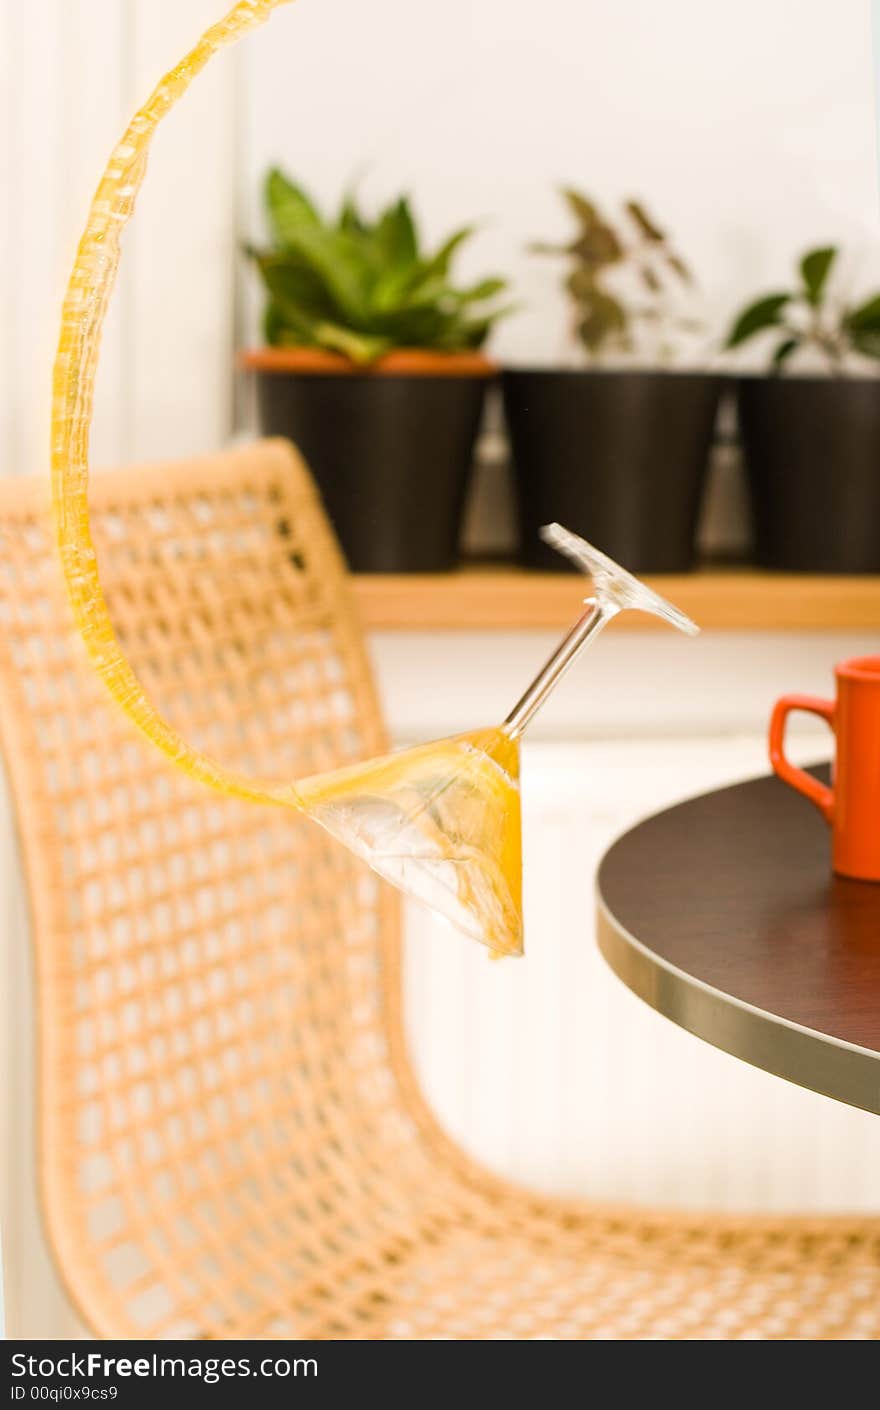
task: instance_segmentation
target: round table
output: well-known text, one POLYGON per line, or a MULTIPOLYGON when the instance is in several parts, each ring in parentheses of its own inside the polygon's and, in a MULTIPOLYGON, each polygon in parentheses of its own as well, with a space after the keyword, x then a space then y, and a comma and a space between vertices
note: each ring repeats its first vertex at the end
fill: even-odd
MULTIPOLYGON (((598 872, 598 938, 601 951, 614 972, 637 995, 681 1027, 753 1065, 844 1102, 880 1114, 880 884, 847 880, 831 874, 829 830, 815 808, 772 775, 703 795, 651 817, 622 836, 606 853, 598 872)), ((827 781, 827 767, 812 770, 827 781)))

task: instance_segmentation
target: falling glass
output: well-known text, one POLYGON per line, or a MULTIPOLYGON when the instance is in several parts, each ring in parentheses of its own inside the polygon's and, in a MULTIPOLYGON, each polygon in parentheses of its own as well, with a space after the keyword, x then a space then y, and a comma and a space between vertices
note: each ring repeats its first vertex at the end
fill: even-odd
POLYGON ((581 615, 501 725, 426 744, 298 782, 294 790, 304 811, 396 887, 448 918, 458 928, 498 954, 522 954, 523 942, 521 870, 520 739, 529 724, 581 652, 621 610, 632 608, 655 615, 689 635, 699 630, 684 614, 603 553, 558 524, 543 529, 544 540, 579 564, 592 578, 593 594, 581 615))

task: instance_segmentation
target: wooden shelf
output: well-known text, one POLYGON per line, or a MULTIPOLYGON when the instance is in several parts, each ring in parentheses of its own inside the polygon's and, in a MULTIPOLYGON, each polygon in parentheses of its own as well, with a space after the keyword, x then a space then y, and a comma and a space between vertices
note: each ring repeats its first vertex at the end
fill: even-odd
MULTIPOLYGON (((577 575, 537 573, 502 567, 474 567, 443 575, 355 575, 354 590, 364 625, 371 630, 557 630, 571 623, 589 586, 577 575)), ((746 569, 651 577, 648 581, 705 629, 753 631, 880 631, 880 577, 835 577, 776 574, 746 569)), ((641 630, 657 624, 656 619, 632 612, 621 615, 621 625, 641 630)))

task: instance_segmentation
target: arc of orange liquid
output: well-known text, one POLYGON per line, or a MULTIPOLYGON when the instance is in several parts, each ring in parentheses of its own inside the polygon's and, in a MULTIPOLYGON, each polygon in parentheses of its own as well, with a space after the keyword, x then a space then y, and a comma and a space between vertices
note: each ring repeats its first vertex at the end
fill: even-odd
POLYGON ((116 638, 103 593, 90 527, 88 502, 89 438, 102 331, 120 260, 122 233, 132 214, 145 173, 151 143, 157 128, 215 53, 267 20, 272 11, 291 0, 239 0, 221 21, 209 28, 184 58, 161 79, 144 105, 136 112, 112 154, 94 196, 63 304, 60 338, 54 367, 51 445, 52 493, 57 545, 73 617, 94 666, 114 698, 149 739, 194 778, 223 793, 245 799, 298 806, 290 784, 256 781, 228 768, 186 742, 150 703, 116 638))
POLYGON ((190 745, 160 714, 144 692, 115 635, 103 593, 90 529, 88 500, 89 436, 102 331, 120 260, 122 232, 133 213, 155 131, 214 54, 255 28, 289 0, 239 0, 221 21, 210 27, 182 61, 166 74, 134 117, 114 150, 95 194, 66 294, 54 371, 51 456, 53 504, 57 545, 73 617, 97 674, 144 735, 191 777, 221 793, 244 800, 283 805, 308 814, 399 887, 450 916, 458 926, 499 953, 521 953, 518 751, 500 731, 475 732, 471 737, 409 752, 332 775, 295 782, 251 779, 190 745), (400 827, 396 837, 375 797, 376 779, 380 777, 400 827), (438 827, 436 799, 451 796, 457 783, 460 803, 438 827), (358 799, 358 771, 375 791, 358 799))

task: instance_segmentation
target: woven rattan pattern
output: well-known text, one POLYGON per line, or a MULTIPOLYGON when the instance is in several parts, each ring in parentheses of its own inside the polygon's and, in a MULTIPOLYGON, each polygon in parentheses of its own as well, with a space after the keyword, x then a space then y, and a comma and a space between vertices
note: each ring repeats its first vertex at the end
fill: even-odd
MULTIPOLYGON (((86 1320, 103 1337, 532 1338, 876 1338, 880 1333, 880 1222, 864 1219, 713 1218, 598 1207, 533 1197, 478 1169, 439 1131, 413 1083, 400 1034, 396 899, 315 825, 284 810, 217 797, 175 770, 107 698, 70 629, 49 541, 39 483, 7 482, 0 496, 0 716, 31 898, 38 977, 40 1167, 49 1234, 63 1277, 86 1320)), ((292 778, 382 750, 386 742, 339 555, 304 467, 288 446, 270 441, 217 457, 96 477, 92 493, 94 529, 111 611, 124 648, 157 704, 188 739, 243 770, 292 778)))

